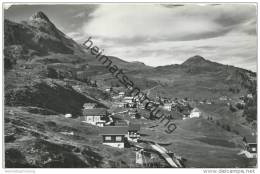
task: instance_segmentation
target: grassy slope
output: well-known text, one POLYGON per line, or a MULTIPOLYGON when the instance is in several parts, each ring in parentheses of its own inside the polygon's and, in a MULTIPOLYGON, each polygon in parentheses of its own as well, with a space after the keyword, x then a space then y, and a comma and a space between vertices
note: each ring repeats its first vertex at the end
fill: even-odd
POLYGON ((117 167, 120 165, 128 168, 135 156, 132 149, 121 149, 113 148, 101 144, 101 139, 99 135, 99 128, 83 123, 78 119, 69 119, 65 118, 61 115, 47 115, 33 114, 26 111, 26 107, 5 107, 5 151, 6 167, 65 167, 63 168, 72 167, 117 167), (75 135, 64 135, 63 132, 73 132, 75 135), (17 152, 15 154, 11 152, 17 152))
MULTIPOLYGON (((142 135, 141 139, 153 141, 163 145, 167 149, 186 159, 185 166, 189 168, 211 168, 226 167, 230 168, 239 167, 248 167, 251 160, 246 158, 242 155, 238 155, 242 148, 242 137, 238 135, 233 132, 228 131, 217 125, 214 120, 212 121, 205 119, 207 116, 205 112, 203 113, 205 118, 196 119, 198 118, 183 120, 175 120, 171 121, 177 125, 177 129, 169 135, 164 131, 168 129, 164 125, 166 121, 161 122, 142 119, 138 119, 140 120, 130 118, 127 114, 121 114, 115 117, 118 119, 125 120, 141 124, 141 135, 142 135)), ((120 109, 121 112, 126 109, 120 109)), ((253 160, 253 166, 255 163, 253 160)))
POLYGON ((149 125, 141 130, 143 134, 149 135, 143 138, 148 139, 155 141, 159 143, 171 144, 164 147, 172 151, 186 159, 185 166, 191 168, 196 168, 201 167, 205 168, 210 167, 210 168, 227 167, 247 167, 249 160, 242 156, 237 155, 241 149, 240 145, 241 141, 241 137, 234 134, 226 131, 219 127, 214 123, 207 120, 201 119, 191 119, 187 120, 174 121, 177 125, 177 129, 171 134, 167 134, 164 132, 166 128, 159 124, 159 126, 150 130, 149 125))
POLYGON ((205 66, 201 66, 196 64, 191 66, 181 65, 171 65, 159 67, 153 69, 134 71, 127 73, 135 78, 142 78, 154 81, 161 85, 161 88, 156 88, 151 91, 151 95, 160 95, 170 97, 189 97, 199 99, 212 98, 216 98, 220 96, 226 95, 231 97, 245 94, 248 90, 248 86, 252 85, 250 81, 255 75, 254 73, 249 71, 229 66, 219 64, 215 65, 215 63, 210 63, 205 66), (231 87, 233 89, 239 89, 240 93, 234 93, 230 91, 231 87))
POLYGON ((8 71, 5 75, 5 104, 11 106, 34 106, 49 109, 55 111, 59 113, 70 113, 74 115, 80 115, 83 104, 89 102, 93 102, 98 104, 98 107, 106 107, 96 100, 91 97, 89 97, 93 95, 101 98, 105 97, 103 92, 97 89, 96 90, 92 90, 91 95, 88 95, 88 93, 80 93, 72 88, 71 84, 69 85, 66 81, 55 79, 46 78, 42 72, 44 72, 44 68, 39 68, 37 66, 31 69, 25 69, 19 68, 8 71))

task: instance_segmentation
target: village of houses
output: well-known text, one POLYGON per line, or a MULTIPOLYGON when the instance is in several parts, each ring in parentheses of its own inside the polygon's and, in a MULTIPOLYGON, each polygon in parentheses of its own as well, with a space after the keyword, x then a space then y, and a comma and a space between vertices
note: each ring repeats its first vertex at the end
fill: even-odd
MULTIPOLYGON (((137 97, 128 96, 125 91, 114 91, 112 87, 103 90, 111 96, 112 96, 112 100, 110 108, 98 108, 95 103, 85 103, 82 107, 82 115, 79 119, 87 125, 97 126, 101 129, 99 135, 102 140, 103 145, 105 145, 120 149, 130 147, 128 146, 135 147, 136 155, 136 164, 142 166, 149 166, 147 159, 148 157, 151 162, 151 159, 155 159, 154 152, 159 154, 158 158, 162 158, 166 163, 164 166, 180 168, 185 166, 183 158, 176 153, 169 150, 155 142, 150 141, 145 139, 140 132, 142 128, 142 121, 147 119, 143 116, 145 109, 144 104, 139 101, 137 97), (123 117, 128 119, 122 119, 123 117)), ((153 102, 166 112, 174 112, 179 113, 177 119, 181 120, 194 119, 203 119, 212 120, 212 116, 206 115, 196 106, 203 105, 213 105, 215 101, 211 100, 193 101, 186 98, 184 99, 174 99, 157 96, 153 102)), ((256 135, 253 132, 252 135, 245 135, 243 147, 239 155, 244 155, 250 159, 256 159, 257 153, 256 135)), ((231 106, 231 99, 226 96, 221 96, 217 101, 224 103, 228 106, 231 106)), ((236 103, 240 105, 244 105, 243 96, 236 103)), ((158 165, 158 161, 152 165, 157 164, 156 167, 160 167, 162 165, 158 165)), ((72 116, 68 114, 64 116, 68 118, 72 116)), ((248 94, 246 97, 252 97, 252 94, 248 94)))

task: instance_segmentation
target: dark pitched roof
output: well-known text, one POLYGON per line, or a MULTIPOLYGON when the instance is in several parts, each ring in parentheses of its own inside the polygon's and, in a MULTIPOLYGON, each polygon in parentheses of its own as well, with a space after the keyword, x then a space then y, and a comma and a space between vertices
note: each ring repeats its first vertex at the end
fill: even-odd
POLYGON ((140 131, 140 124, 136 124, 130 123, 128 129, 130 131, 140 131))
POLYGON ((107 110, 104 108, 95 108, 91 109, 84 109, 83 111, 83 115, 86 116, 93 116, 106 115, 107 114, 107 110))
POLYGON ((128 133, 128 127, 126 126, 104 126, 106 127, 102 127, 100 131, 100 134, 103 135, 124 135, 128 133))
POLYGON ((127 122, 124 121, 120 121, 120 120, 116 122, 115 125, 116 126, 127 126, 128 125, 127 122))
POLYGON ((247 143, 256 143, 256 136, 250 135, 246 136, 245 135, 245 139, 247 143))

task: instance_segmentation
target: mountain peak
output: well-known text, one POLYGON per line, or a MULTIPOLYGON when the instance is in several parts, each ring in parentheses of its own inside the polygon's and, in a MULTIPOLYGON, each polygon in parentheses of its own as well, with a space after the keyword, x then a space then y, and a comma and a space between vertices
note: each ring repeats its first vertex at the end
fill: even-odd
POLYGON ((201 61, 206 61, 206 59, 199 55, 195 55, 195 56, 189 58, 188 60, 192 60, 201 61))
POLYGON ((210 63, 210 61, 206 60, 206 59, 199 55, 194 55, 196 56, 191 57, 181 64, 184 65, 201 65, 206 63, 210 63))
POLYGON ((41 11, 40 11, 38 12, 37 12, 30 17, 30 20, 46 20, 44 21, 50 22, 49 18, 41 11))
POLYGON ((48 34, 53 36, 57 38, 58 40, 60 37, 60 35, 64 36, 64 34, 58 30, 54 24, 50 21, 46 14, 41 11, 38 11, 30 17, 28 21, 25 22, 31 26, 33 26, 43 32, 48 33, 48 34))

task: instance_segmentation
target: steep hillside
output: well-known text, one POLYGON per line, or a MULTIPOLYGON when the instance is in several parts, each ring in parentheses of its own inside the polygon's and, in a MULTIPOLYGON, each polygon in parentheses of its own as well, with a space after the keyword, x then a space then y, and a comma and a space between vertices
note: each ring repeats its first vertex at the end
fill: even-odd
POLYGON ((10 168, 76 168, 119 167, 130 167, 130 165, 134 165, 133 161, 135 155, 132 149, 119 149, 110 147, 102 144, 99 136, 99 128, 94 126, 86 126, 86 124, 81 122, 77 119, 69 119, 65 118, 61 115, 46 115, 31 113, 22 107, 5 107, 5 167, 10 168))
MULTIPOLYGON (((12 69, 14 66, 19 65, 26 63, 42 63, 40 64, 66 63, 66 65, 76 70, 84 71, 88 72, 88 69, 84 69, 85 66, 87 66, 94 69, 98 66, 102 67, 103 65, 82 45, 77 43, 72 39, 67 36, 56 27, 43 12, 37 12, 31 16, 28 20, 20 23, 17 23, 7 20, 4 21, 4 35, 5 71, 12 69)), ((128 62, 112 56, 108 56, 114 64, 125 70, 147 69, 152 68, 142 63, 138 62, 128 62)), ((108 70, 104 67, 99 70, 99 74, 103 74, 108 73, 108 70)))
MULTIPOLYGON (((31 16, 28 20, 21 23, 15 23, 5 19, 4 26, 4 57, 5 79, 5 104, 13 106, 35 106, 53 110, 59 113, 72 113, 78 115, 84 102, 96 100, 94 96, 100 99, 109 99, 101 89, 93 89, 89 88, 81 94, 73 89, 73 86, 83 82, 77 82, 78 79, 84 82, 81 85, 90 86, 85 83, 88 80, 95 81, 95 76, 100 75, 108 74, 108 71, 90 52, 60 31, 43 12, 37 12, 31 16), (68 78, 75 81, 72 85, 64 81, 68 78)), ((115 57, 109 57, 113 62, 124 70, 143 69, 151 68, 141 63, 133 62, 127 62, 115 57)), ((104 107, 101 103, 98 105, 104 107)))
POLYGON ((65 84, 58 83, 54 81, 50 80, 44 80, 32 86, 27 86, 23 88, 14 89, 6 91, 5 99, 5 103, 10 106, 34 106, 42 108, 46 108, 61 114, 71 113, 75 116, 81 115, 81 111, 83 104, 89 102, 98 104, 98 107, 105 107, 105 106, 90 98, 83 95, 79 93, 69 86, 66 86, 66 82, 65 84))

